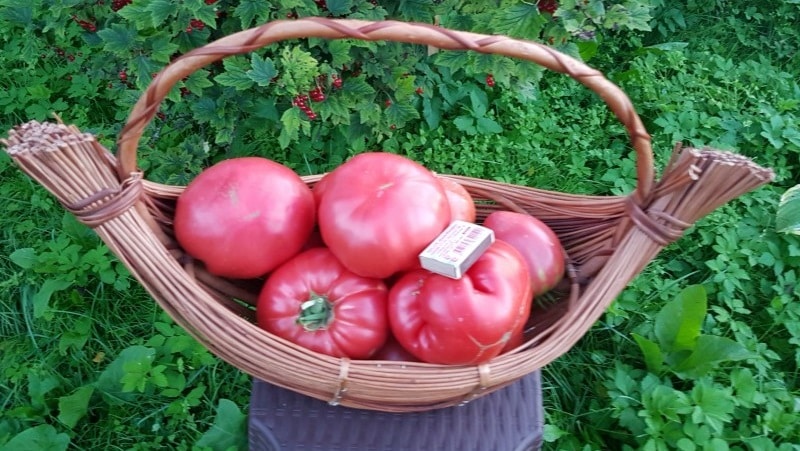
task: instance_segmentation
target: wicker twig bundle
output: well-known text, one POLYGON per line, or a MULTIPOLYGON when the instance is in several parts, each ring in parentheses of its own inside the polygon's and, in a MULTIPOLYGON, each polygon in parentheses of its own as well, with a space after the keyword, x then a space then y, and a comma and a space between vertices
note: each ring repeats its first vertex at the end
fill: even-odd
MULTIPOLYGON (((63 205, 97 233, 171 317, 219 357, 251 375, 313 397, 348 406, 385 411, 417 411, 459 404, 500 388, 549 363, 569 350, 588 330, 618 294, 664 246, 679 238, 686 228, 722 204, 772 180, 773 173, 740 156, 720 151, 677 147, 661 179, 655 182, 650 138, 626 94, 597 71, 544 45, 503 37, 454 31, 423 24, 309 18, 293 21, 278 21, 225 37, 178 58, 158 74, 136 104, 120 136, 117 157, 98 144, 93 136, 61 123, 27 123, 12 130, 4 144, 17 165, 55 195, 63 205), (525 344, 480 366, 448 366, 419 363, 356 361, 319 355, 267 333, 254 325, 252 308, 259 288, 213 277, 185 255, 173 239, 171 222, 175 201, 184 187, 157 184, 144 179, 136 164, 136 151, 141 134, 174 84, 199 68, 230 55, 248 52, 280 40, 311 37, 334 39, 388 40, 421 44, 449 50, 471 50, 526 59, 574 78, 601 96, 628 131, 637 154, 637 187, 629 196, 588 196, 548 191, 459 176, 447 176, 463 184, 477 201, 479 219, 500 208, 531 213, 549 225, 559 236, 572 264, 571 285, 556 302, 533 313, 525 344)), ((303 178, 311 186, 320 175, 303 178)))

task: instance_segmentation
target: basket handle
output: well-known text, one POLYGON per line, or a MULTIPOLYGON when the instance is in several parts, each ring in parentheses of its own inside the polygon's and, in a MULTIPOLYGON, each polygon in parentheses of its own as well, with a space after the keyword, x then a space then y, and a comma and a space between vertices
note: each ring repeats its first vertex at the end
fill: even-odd
POLYGON ((650 137, 627 95, 600 72, 575 59, 544 45, 497 35, 486 35, 448 29, 427 24, 392 21, 366 21, 311 17, 295 20, 278 20, 224 37, 187 53, 175 60, 158 73, 131 111, 118 139, 118 174, 123 180, 137 170, 136 158, 137 146, 144 129, 156 114, 161 103, 178 81, 207 65, 228 56, 250 52, 281 40, 314 37, 332 39, 352 38, 368 41, 393 41, 427 45, 449 50, 470 50, 503 55, 531 61, 556 72, 567 74, 598 94, 626 128, 637 155, 637 184, 635 194, 639 202, 644 203, 651 191, 654 177, 653 158, 650 137))

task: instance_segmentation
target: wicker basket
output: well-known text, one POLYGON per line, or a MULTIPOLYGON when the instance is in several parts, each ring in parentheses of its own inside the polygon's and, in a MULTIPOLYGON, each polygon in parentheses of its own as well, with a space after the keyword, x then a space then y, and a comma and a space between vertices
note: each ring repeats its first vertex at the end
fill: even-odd
MULTIPOLYGON (((677 146, 661 180, 655 181, 650 137, 627 96, 601 73, 544 45, 515 39, 450 30, 426 24, 308 18, 291 21, 276 21, 222 38, 175 60, 156 76, 132 110, 120 136, 117 156, 112 155, 91 136, 65 124, 29 122, 14 129, 3 143, 17 164, 58 198, 62 205, 95 231, 172 318, 219 357, 252 376, 318 399, 357 408, 397 412, 426 410, 460 404, 500 388, 549 363, 569 350, 590 328, 619 293, 664 246, 679 238, 685 229, 716 208, 734 198, 772 180, 774 174, 743 157, 726 152, 677 146), (453 175, 479 202, 479 219, 496 209, 523 211, 539 217, 558 234, 572 263, 571 287, 554 302, 534 310, 524 345, 479 366, 447 366, 419 363, 362 361, 334 358, 315 353, 264 332, 253 323, 253 306, 258 288, 211 276, 182 252, 173 239, 171 223, 175 201, 184 188, 149 182, 137 168, 136 153, 141 134, 174 84, 204 66, 230 55, 252 51, 280 40, 306 38, 384 40, 420 44, 447 50, 468 50, 520 58, 570 76, 600 95, 627 130, 637 155, 637 187, 628 196, 590 196, 561 193, 453 175)), ((320 175, 303 178, 312 186, 320 175)))

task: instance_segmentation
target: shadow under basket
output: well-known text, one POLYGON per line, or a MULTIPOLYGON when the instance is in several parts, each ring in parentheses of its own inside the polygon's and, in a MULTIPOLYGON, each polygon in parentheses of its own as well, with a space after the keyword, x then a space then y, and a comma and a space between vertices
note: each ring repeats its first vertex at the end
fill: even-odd
MULTIPOLYGON (((97 142, 93 136, 61 123, 28 122, 13 129, 2 143, 21 169, 52 192, 66 209, 93 229, 170 316, 218 357, 258 379, 336 405, 390 412, 422 411, 462 404, 511 384, 563 355, 591 328, 613 300, 662 248, 679 238, 684 230, 719 206, 774 179, 774 173, 735 153, 677 146, 660 179, 655 180, 650 137, 627 96, 599 72, 570 57, 541 44, 504 37, 456 31, 425 24, 305 18, 291 21, 281 20, 233 34, 179 57, 157 74, 134 107, 119 137, 116 156, 97 142), (144 129, 157 112, 160 104, 175 84, 198 69, 227 56, 250 52, 280 40, 306 38, 384 40, 424 45, 444 50, 469 50, 524 59, 568 75, 598 94, 626 128, 637 156, 637 187, 627 196, 591 196, 562 193, 454 175, 445 175, 464 185, 477 202, 479 220, 498 208, 534 214, 557 233, 570 262, 567 287, 534 306, 524 344, 482 365, 461 366, 340 359, 312 352, 265 332, 254 324, 253 306, 260 282, 241 283, 211 276, 184 254, 172 236, 173 205, 184 188, 147 181, 136 165, 137 147, 144 129)), ((321 175, 303 177, 312 186, 321 175)))

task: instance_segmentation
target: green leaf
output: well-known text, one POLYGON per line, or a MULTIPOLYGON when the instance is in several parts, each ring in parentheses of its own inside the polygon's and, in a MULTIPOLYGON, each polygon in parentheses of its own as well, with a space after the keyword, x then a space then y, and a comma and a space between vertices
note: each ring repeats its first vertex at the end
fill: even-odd
MULTIPOLYGON (((178 3, 171 0, 152 0, 147 4, 146 9, 150 14, 151 23, 153 28, 158 28, 163 24, 174 14, 178 11, 178 3)), ((124 12, 131 6, 129 6, 119 11, 124 12)))
POLYGON ((209 80, 209 71, 202 69, 192 73, 184 82, 184 84, 191 92, 195 93, 199 93, 202 89, 207 88, 213 86, 213 82, 209 80))
POLYGON ((442 117, 441 111, 442 105, 442 100, 439 98, 424 97, 422 102, 423 106, 423 116, 427 124, 430 129, 435 129, 438 127, 442 117))
POLYGON ((32 248, 21 248, 16 250, 9 255, 9 259, 15 264, 19 266, 24 269, 29 269, 35 265, 37 259, 35 250, 32 248))
POLYGON ((49 302, 52 295, 57 292, 65 289, 71 286, 72 282, 62 279, 46 279, 41 287, 33 297, 33 312, 35 318, 41 318, 48 310, 49 302))
POLYGON ((239 17, 242 28, 250 28, 257 17, 260 20, 268 16, 271 6, 271 2, 266 0, 242 0, 234 10, 234 15, 239 17))
POLYGON ((395 102, 385 109, 386 118, 389 124, 393 124, 399 128, 404 126, 407 121, 419 118, 419 112, 411 104, 395 102))
POLYGON ((328 45, 328 49, 331 59, 330 65, 335 68, 341 68, 343 65, 351 63, 350 50, 352 47, 352 41, 343 39, 339 39, 335 40, 331 40, 328 45))
POLYGON ((702 335, 697 338, 695 347, 691 354, 685 359, 672 368, 675 373, 684 378, 694 378, 701 377, 709 371, 717 367, 720 363, 731 361, 737 361, 752 358, 754 355, 741 344, 728 338, 710 335, 702 335))
POLYGON ((496 14, 492 15, 491 24, 491 28, 494 33, 525 39, 535 39, 539 37, 542 28, 547 22, 547 18, 539 12, 536 2, 523 2, 503 9, 496 14))
POLYGON ((128 5, 124 8, 116 12, 127 21, 135 25, 139 29, 147 29, 157 27, 153 24, 152 13, 148 10, 146 5, 141 4, 141 2, 136 2, 136 3, 128 5))
POLYGON ((501 133, 503 130, 502 126, 492 118, 484 117, 479 117, 477 120, 477 129, 478 133, 485 134, 492 134, 501 133))
POLYGON ((707 300, 705 290, 701 285, 692 285, 681 291, 674 300, 667 303, 658 313, 655 320, 655 333, 662 351, 670 352, 695 349, 695 341, 700 334, 703 321, 707 311, 707 300))
POLYGON ((141 345, 133 345, 122 350, 117 358, 114 359, 103 371, 98 378, 95 387, 102 392, 108 403, 115 404, 131 400, 133 396, 129 391, 125 391, 123 385, 123 381, 129 374, 131 369, 136 366, 149 365, 153 361, 155 354, 155 350, 141 345))
POLYGON ((234 402, 223 398, 219 402, 215 419, 213 424, 208 431, 203 434, 196 444, 196 447, 206 447, 214 451, 247 450, 247 415, 243 413, 234 402))
POLYGON ((638 334, 634 333, 632 335, 643 354, 646 366, 649 371, 656 374, 660 372, 662 368, 664 359, 662 352, 658 345, 654 342, 638 334))
POLYGON ((477 130, 475 127, 474 119, 470 116, 466 116, 462 115, 455 118, 453 122, 457 129, 466 133, 469 135, 473 135, 477 134, 477 130))
POLYGON ((431 7, 432 2, 425 0, 400 0, 399 4, 397 7, 399 15, 409 21, 417 22, 432 23, 433 21, 433 11, 431 7))
POLYGON ((104 43, 104 50, 117 54, 124 54, 133 48, 136 41, 137 33, 135 29, 126 27, 120 24, 112 24, 110 28, 106 28, 99 31, 97 33, 104 43))
POLYGON ((51 398, 45 395, 62 385, 60 381, 54 374, 46 372, 30 372, 27 377, 28 387, 28 395, 30 399, 31 406, 38 411, 50 410, 46 402, 51 398))
POLYGON ((707 424, 717 435, 722 433, 726 424, 732 420, 732 414, 736 405, 732 390, 728 387, 723 387, 715 384, 708 379, 700 379, 692 390, 690 395, 695 404, 695 407, 692 413, 692 421, 696 424, 707 424))
POLYGON ((70 395, 60 397, 58 403, 59 412, 58 419, 68 427, 72 429, 76 426, 79 420, 87 414, 89 402, 94 391, 94 387, 87 385, 79 388, 70 395))
POLYGON ((246 72, 249 78, 260 86, 266 86, 270 84, 277 73, 274 63, 271 58, 263 58, 254 53, 251 57, 251 64, 252 68, 246 72))
POLYGON ((330 14, 334 16, 343 16, 349 13, 353 6, 353 0, 326 0, 326 6, 330 14))
MULTIPOLYGON (((71 347, 77 350, 81 350, 88 340, 91 331, 92 319, 88 317, 80 317, 74 322, 70 328, 63 333, 59 341, 59 351, 62 355, 66 354, 67 350, 71 347)), ((72 292, 77 295, 76 291, 72 292)))
POLYGON ((58 433, 56 429, 52 426, 47 424, 43 424, 25 430, 16 435, 4 445, 0 447, 0 451, 63 451, 67 450, 70 443, 70 439, 68 435, 64 433, 58 433))
POLYGON ((800 235, 800 185, 795 185, 782 194, 778 207, 776 217, 776 228, 778 232, 791 234, 800 235))
POLYGON ((223 60, 223 64, 225 71, 214 78, 221 85, 235 88, 238 91, 242 91, 248 89, 253 86, 254 82, 246 72, 249 65, 241 58, 234 57, 223 60))
POLYGON ((300 111, 296 108, 288 108, 282 115, 280 120, 282 125, 279 137, 279 144, 282 149, 286 149, 292 141, 297 141, 301 124, 300 111))
POLYGON ((147 46, 150 50, 150 57, 152 61, 163 63, 169 63, 172 57, 178 50, 178 45, 170 42, 170 37, 166 34, 160 34, 152 37, 148 42, 147 46))

